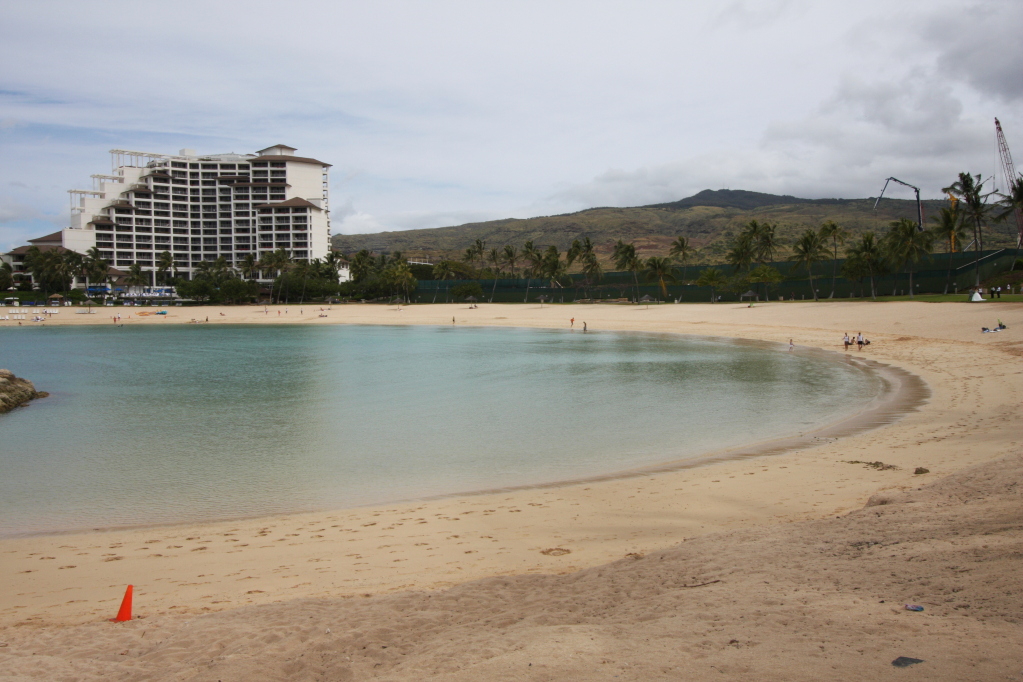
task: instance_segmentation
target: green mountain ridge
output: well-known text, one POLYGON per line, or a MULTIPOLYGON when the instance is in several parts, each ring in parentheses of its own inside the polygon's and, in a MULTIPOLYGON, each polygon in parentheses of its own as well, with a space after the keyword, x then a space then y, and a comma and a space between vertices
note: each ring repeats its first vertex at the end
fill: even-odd
MULTIPOLYGON (((832 220, 845 228, 853 239, 866 231, 884 232, 891 221, 904 217, 916 220, 916 203, 912 200, 884 198, 874 211, 875 199, 808 199, 747 191, 726 189, 703 191, 675 202, 623 208, 609 207, 593 208, 567 214, 518 219, 504 219, 444 227, 354 235, 334 235, 333 246, 347 254, 364 249, 376 253, 400 251, 408 257, 418 257, 433 261, 445 258, 458 258, 477 238, 485 241, 488 248, 511 244, 518 247, 530 239, 539 247, 553 245, 562 250, 569 248, 573 240, 590 237, 602 261, 608 262, 615 240, 634 242, 640 256, 665 255, 676 236, 685 235, 700 252, 695 263, 716 263, 722 260, 730 239, 751 219, 777 224, 779 238, 790 245, 805 229, 819 227, 825 220, 832 220)), ((1015 246, 1014 230, 1004 225, 988 227, 985 233, 985 248, 1015 246)), ((942 200, 925 200, 924 205, 925 223, 948 203, 942 200)))

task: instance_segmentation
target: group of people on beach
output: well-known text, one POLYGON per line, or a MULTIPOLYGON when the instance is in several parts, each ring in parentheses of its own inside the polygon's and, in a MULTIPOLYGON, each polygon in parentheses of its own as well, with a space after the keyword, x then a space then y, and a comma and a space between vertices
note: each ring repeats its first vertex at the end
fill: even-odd
POLYGON ((858 332, 853 342, 848 333, 845 334, 843 338, 843 342, 845 350, 848 351, 851 345, 855 342, 859 351, 862 351, 865 345, 869 345, 870 341, 864 338, 862 332, 858 332))

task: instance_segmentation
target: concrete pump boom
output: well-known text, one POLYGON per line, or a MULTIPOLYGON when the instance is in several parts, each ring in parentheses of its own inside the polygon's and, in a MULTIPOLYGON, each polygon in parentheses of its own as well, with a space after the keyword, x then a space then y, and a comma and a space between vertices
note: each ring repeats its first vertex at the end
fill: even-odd
POLYGON ((919 188, 893 177, 889 177, 886 181, 881 193, 875 202, 874 211, 877 207, 890 181, 894 181, 912 189, 915 191, 916 200, 918 212, 918 230, 922 232, 924 230, 923 223, 923 214, 919 188))

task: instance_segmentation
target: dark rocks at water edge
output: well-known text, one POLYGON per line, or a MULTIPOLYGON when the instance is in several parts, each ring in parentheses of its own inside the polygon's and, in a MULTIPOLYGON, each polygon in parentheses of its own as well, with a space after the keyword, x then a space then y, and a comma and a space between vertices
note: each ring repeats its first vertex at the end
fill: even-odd
POLYGON ((32 382, 26 379, 19 378, 7 369, 0 369, 0 413, 5 413, 34 399, 47 397, 49 393, 36 391, 32 382))

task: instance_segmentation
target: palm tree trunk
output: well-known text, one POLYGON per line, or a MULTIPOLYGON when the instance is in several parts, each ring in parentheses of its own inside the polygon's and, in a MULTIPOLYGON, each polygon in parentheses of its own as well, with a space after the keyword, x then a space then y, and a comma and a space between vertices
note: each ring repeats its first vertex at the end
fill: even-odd
POLYGON ((952 247, 952 241, 950 238, 949 247, 949 258, 947 272, 946 283, 945 288, 943 293, 947 295, 950 284, 952 264, 952 258, 953 254, 952 247))
POLYGON ((527 276, 527 287, 525 296, 524 301, 524 303, 528 302, 528 296, 530 285, 530 280, 527 276))
POLYGON ((914 297, 913 290, 913 270, 911 265, 908 272, 909 276, 909 294, 911 301, 914 297))
POLYGON ((834 248, 833 271, 832 286, 830 295, 829 296, 829 300, 834 298, 836 282, 837 274, 837 238, 834 241, 834 248))
POLYGON ((979 232, 980 226, 979 220, 975 220, 975 229, 974 229, 976 249, 977 255, 975 259, 975 286, 979 289, 980 281, 979 262, 980 260, 982 249, 979 232))
POLYGON ((497 280, 496 273, 495 275, 494 284, 492 290, 492 294, 490 299, 490 303, 493 303, 493 300, 496 292, 497 280))

